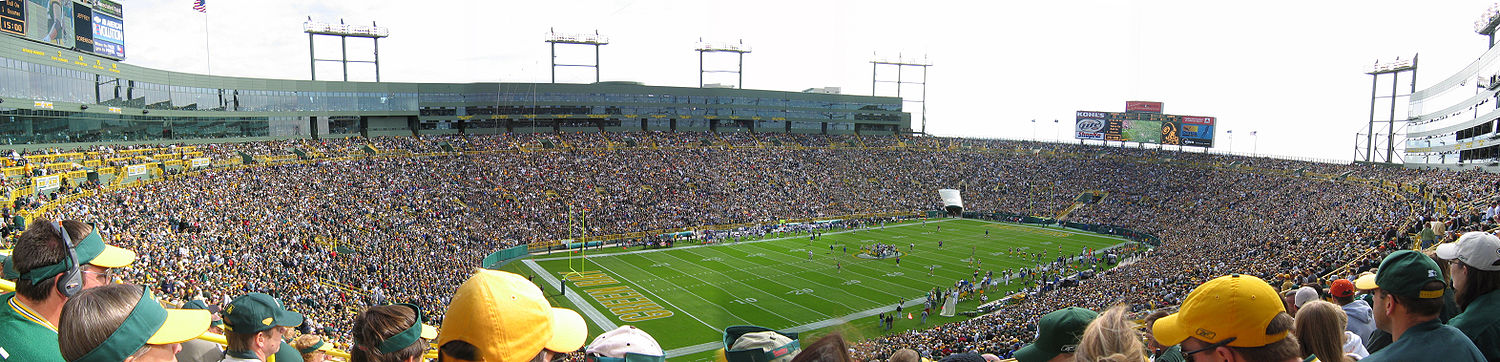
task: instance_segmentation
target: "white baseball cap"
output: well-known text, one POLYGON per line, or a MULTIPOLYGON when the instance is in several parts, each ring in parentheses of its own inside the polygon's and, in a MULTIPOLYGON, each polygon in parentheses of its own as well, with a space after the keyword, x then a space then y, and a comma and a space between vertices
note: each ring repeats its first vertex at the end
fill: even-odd
POLYGON ((1500 237, 1484 232, 1466 232, 1455 242, 1442 244, 1437 247, 1435 253, 1440 258, 1446 260, 1458 260, 1469 266, 1486 271, 1500 271, 1500 237))
POLYGON ((606 357, 615 359, 634 360, 646 359, 641 357, 648 357, 658 360, 663 359, 664 352, 656 340, 644 331, 634 326, 625 325, 613 330, 599 335, 586 347, 585 351, 590 360, 603 360, 596 357, 606 357))

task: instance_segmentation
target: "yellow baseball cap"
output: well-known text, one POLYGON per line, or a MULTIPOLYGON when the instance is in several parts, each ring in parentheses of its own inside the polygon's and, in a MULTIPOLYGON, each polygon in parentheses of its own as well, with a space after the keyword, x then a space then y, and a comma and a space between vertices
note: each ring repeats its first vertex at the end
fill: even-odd
POLYGON ((461 340, 475 346, 483 360, 499 362, 528 362, 544 349, 564 353, 576 351, 583 346, 588 331, 582 317, 574 311, 561 308, 552 308, 539 287, 520 275, 506 272, 480 269, 457 289, 446 313, 436 342, 439 347, 451 341, 461 340))
POLYGON ((1282 302, 1273 288, 1263 280, 1249 275, 1234 274, 1216 278, 1197 287, 1189 294, 1178 312, 1156 320, 1152 332, 1156 339, 1164 345, 1176 345, 1193 336, 1205 342, 1216 343, 1234 337, 1227 345, 1233 347, 1261 347, 1281 340, 1289 336, 1289 331, 1269 335, 1265 332, 1270 323, 1277 315, 1286 312, 1282 302))

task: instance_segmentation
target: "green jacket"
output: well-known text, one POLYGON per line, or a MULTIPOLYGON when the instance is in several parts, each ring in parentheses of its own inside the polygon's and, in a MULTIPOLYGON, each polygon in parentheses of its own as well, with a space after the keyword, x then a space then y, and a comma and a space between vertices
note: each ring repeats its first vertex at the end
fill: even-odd
POLYGON ((1472 301, 1462 313, 1450 320, 1448 324, 1462 331, 1489 361, 1500 361, 1500 293, 1492 292, 1481 296, 1472 301))
POLYGON ((0 296, 0 361, 64 361, 60 353, 57 332, 49 325, 38 323, 38 319, 18 303, 12 303, 16 293, 8 293, 0 296))

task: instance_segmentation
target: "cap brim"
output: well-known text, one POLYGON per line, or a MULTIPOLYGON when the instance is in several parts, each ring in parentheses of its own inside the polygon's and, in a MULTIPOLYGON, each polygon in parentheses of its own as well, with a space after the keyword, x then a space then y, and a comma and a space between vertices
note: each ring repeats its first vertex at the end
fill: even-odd
POLYGON ((86 263, 105 268, 120 268, 128 266, 134 262, 136 258, 135 252, 107 244, 102 252, 86 263))
POLYGON ((1363 290, 1372 290, 1380 288, 1376 283, 1376 274, 1367 274, 1362 276, 1361 276, 1354 281, 1354 285, 1356 289, 1363 290))
POLYGON ((1438 245, 1435 251, 1436 256, 1441 259, 1448 260, 1458 259, 1458 242, 1451 242, 1438 245))
POLYGON ((568 309, 558 308, 552 308, 553 329, 552 338, 544 347, 550 351, 567 353, 576 351, 582 347, 585 341, 587 333, 587 327, 583 318, 576 312, 568 309))
POLYGON ((1041 362, 1048 361, 1057 356, 1060 353, 1045 351, 1039 348, 1034 344, 1024 346, 1014 354, 1015 360, 1019 362, 1041 362))
POLYGON ((1186 340, 1190 335, 1181 324, 1179 312, 1157 319, 1152 326, 1152 335, 1160 344, 1169 346, 1179 344, 1186 340))
POLYGON ((436 340, 438 335, 438 331, 434 326, 428 325, 424 323, 421 327, 421 333, 420 337, 431 341, 436 340))
POLYGON ((167 309, 167 318, 160 328, 148 339, 147 343, 154 345, 163 345, 180 343, 197 338, 206 332, 210 326, 211 316, 206 310, 175 309, 167 309))
POLYGON ((275 319, 277 326, 292 327, 300 326, 303 322, 303 316, 299 313, 288 311, 282 311, 282 313, 278 314, 275 319))

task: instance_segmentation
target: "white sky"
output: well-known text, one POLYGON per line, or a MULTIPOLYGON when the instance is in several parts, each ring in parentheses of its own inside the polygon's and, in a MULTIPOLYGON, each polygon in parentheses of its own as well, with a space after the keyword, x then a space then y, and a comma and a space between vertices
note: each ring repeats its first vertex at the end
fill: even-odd
MULTIPOLYGON (((870 94, 872 56, 925 56, 934 66, 929 70, 928 121, 931 134, 1031 139, 1035 118, 1037 138, 1070 137, 1075 110, 1122 111, 1126 100, 1163 101, 1166 113, 1218 117, 1217 147, 1236 151, 1348 160, 1353 153, 1354 134, 1370 117, 1371 76, 1363 74, 1371 63, 1419 53, 1418 90, 1461 70, 1484 51, 1487 39, 1473 32, 1473 23, 1494 1, 1276 1, 1248 2, 1188 1, 647 1, 476 1, 438 0, 208 1, 213 75, 308 80, 308 43, 301 26, 308 16, 322 22, 377 23, 391 29, 391 36, 381 42, 382 80, 394 82, 549 82, 547 29, 568 33, 600 32, 613 42, 602 49, 602 79, 639 81, 652 85, 696 87, 698 38, 713 41, 743 41, 754 50, 745 57, 745 88, 791 91, 837 85, 847 94, 870 94)), ((182 72, 207 73, 203 16, 191 9, 191 0, 125 0, 127 63, 182 72)), ((590 63, 592 50, 581 46, 559 48, 559 63, 590 63)), ((592 82, 591 68, 559 68, 559 82, 592 82)), ((338 58, 336 37, 319 42, 319 58, 338 58)), ((368 41, 350 41, 350 58, 369 59, 368 41)), ((351 80, 374 80, 371 65, 351 65, 351 80)), ((319 79, 340 77, 337 63, 321 63, 319 79)), ((732 55, 709 59, 709 68, 735 66, 732 55)), ((734 83, 733 74, 709 75, 708 83, 734 83)), ((912 84, 902 94, 915 101, 921 89, 912 84)), ((907 103, 920 129, 919 103, 907 103)), ((893 85, 881 84, 880 95, 894 95, 893 85)), ((880 70, 882 81, 896 75, 892 68, 880 70)), ((1405 116, 1404 97, 1396 114, 1405 116)), ((1380 105, 1380 119, 1390 110, 1380 105)))

